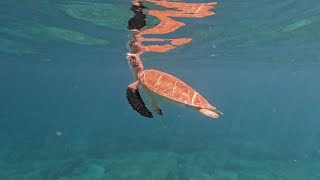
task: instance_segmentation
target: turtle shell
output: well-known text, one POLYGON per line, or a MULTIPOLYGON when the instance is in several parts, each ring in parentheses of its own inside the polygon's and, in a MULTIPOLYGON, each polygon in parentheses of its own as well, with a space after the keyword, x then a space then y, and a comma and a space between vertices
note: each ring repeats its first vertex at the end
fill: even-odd
POLYGON ((139 79, 142 85, 151 91, 163 97, 182 103, 186 105, 197 107, 208 109, 217 109, 210 105, 205 98, 184 82, 176 77, 161 71, 151 69, 149 70, 145 70, 139 74, 139 79))

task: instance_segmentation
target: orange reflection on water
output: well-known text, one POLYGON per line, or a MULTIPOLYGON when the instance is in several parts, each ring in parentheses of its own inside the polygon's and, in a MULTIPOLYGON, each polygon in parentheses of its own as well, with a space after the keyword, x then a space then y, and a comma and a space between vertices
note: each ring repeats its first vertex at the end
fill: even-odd
MULTIPOLYGON (((142 35, 147 34, 167 34, 175 31, 186 24, 173 19, 170 17, 201 18, 205 17, 215 14, 211 11, 217 3, 216 2, 202 3, 194 3, 176 2, 172 2, 165 0, 144 0, 147 2, 153 3, 153 4, 167 8, 170 8, 170 10, 147 10, 148 14, 157 18, 160 20, 160 23, 153 27, 147 29, 139 30, 134 30, 135 34, 132 35, 133 43, 137 52, 132 53, 142 54, 144 52, 165 52, 187 43, 188 43, 193 39, 189 38, 163 39, 159 38, 143 38, 142 35), (142 42, 161 42, 162 45, 148 45, 146 46, 142 45, 142 42)), ((138 6, 142 6, 143 1, 139 0, 135 0, 134 5, 138 6)))
POLYGON ((143 46, 144 52, 165 52, 170 50, 176 48, 176 46, 179 46, 188 43, 193 39, 189 38, 185 38, 171 39, 167 39, 145 38, 141 38, 141 41, 154 42, 165 42, 168 44, 160 45, 153 45, 143 46))
POLYGON ((160 19, 161 22, 156 26, 142 31, 142 34, 166 34, 172 32, 185 25, 184 23, 172 19, 169 17, 176 17, 197 18, 201 18, 212 15, 215 13, 210 11, 217 3, 216 2, 206 3, 201 3, 199 4, 195 3, 173 2, 164 1, 156 0, 145 0, 154 4, 168 8, 173 8, 177 10, 148 10, 148 14, 160 19))

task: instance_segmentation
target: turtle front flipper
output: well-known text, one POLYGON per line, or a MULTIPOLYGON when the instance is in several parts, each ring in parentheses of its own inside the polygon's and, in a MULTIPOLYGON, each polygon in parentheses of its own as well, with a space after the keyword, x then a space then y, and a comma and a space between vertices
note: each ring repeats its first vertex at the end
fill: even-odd
POLYGON ((138 81, 135 82, 129 85, 126 91, 126 97, 128 101, 132 108, 143 116, 151 118, 153 118, 153 116, 151 112, 148 109, 142 99, 138 90, 138 81))

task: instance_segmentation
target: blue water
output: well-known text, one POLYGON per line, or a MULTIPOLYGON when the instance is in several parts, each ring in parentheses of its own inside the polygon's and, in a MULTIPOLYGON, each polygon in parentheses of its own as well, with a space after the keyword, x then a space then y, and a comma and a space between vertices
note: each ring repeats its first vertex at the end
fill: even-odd
POLYGON ((201 19, 177 18, 187 25, 171 34, 177 37, 192 37, 192 42, 165 53, 144 53, 142 57, 145 67, 161 70, 179 77, 192 86, 225 114, 220 119, 212 120, 192 110, 168 104, 159 105, 165 114, 151 120, 141 116, 130 107, 125 96, 126 87, 134 81, 125 57, 128 50, 126 46, 131 32, 126 29, 128 20, 132 17, 131 1, 86 1, 106 4, 116 10, 101 11, 95 16, 81 19, 70 16, 62 7, 73 3, 69 1, 30 0, 22 2, 14 0, 1 0, 0 6, 0 180, 7 180, 119 180, 125 179, 170 180, 215 180, 274 180, 278 179, 297 180, 320 180, 320 117, 319 113, 320 91, 320 43, 320 3, 316 0, 300 1, 292 0, 236 1, 219 1, 214 9, 215 15, 201 19))

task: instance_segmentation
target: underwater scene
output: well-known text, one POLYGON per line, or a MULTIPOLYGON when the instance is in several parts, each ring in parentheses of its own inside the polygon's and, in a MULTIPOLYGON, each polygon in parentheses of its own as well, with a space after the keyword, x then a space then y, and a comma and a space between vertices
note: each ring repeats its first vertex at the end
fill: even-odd
POLYGON ((320 180, 320 50, 320 0, 266 0, 260 1, 216 0, 56 0, 0 0, 0 180, 320 180))

